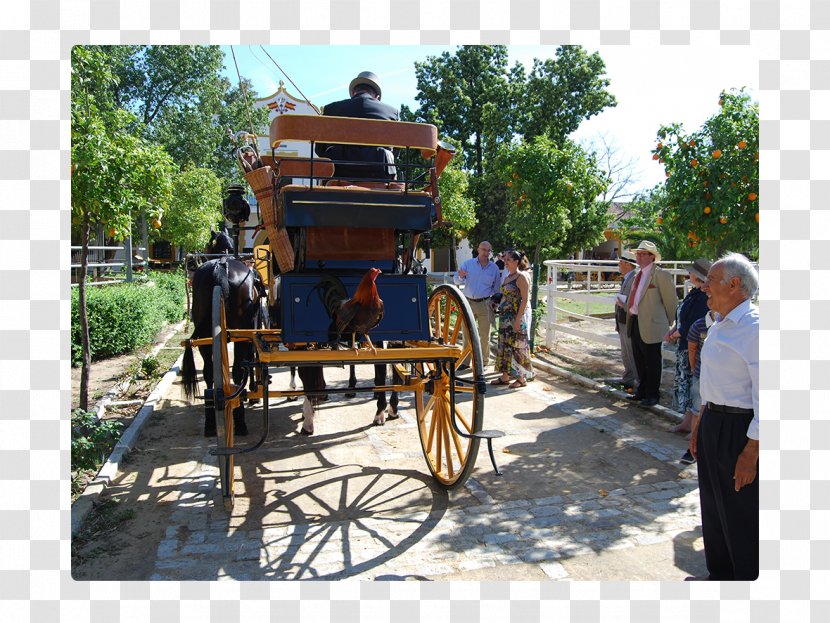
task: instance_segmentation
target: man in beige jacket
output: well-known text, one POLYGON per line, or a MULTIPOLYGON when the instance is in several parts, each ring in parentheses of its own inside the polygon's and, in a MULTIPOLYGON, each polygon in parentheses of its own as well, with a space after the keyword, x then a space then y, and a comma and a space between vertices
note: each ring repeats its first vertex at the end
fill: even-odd
POLYGON ((673 276, 655 265, 662 258, 654 242, 643 240, 635 251, 639 269, 627 301, 627 319, 626 328, 632 342, 635 363, 640 382, 637 390, 630 398, 646 406, 652 406, 658 403, 662 369, 662 356, 661 347, 663 339, 675 315, 678 300, 673 276))

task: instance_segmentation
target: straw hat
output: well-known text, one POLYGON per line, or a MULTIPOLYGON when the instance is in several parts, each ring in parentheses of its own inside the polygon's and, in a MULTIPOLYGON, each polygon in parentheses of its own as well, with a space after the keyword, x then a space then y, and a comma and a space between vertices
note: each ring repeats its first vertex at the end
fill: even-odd
POLYGON ((708 272, 711 267, 711 262, 704 258, 699 258, 686 268, 691 276, 692 274, 704 282, 707 278, 708 272))
POLYGON ((349 91, 350 95, 354 93, 355 88, 360 85, 368 85, 376 91, 380 100, 382 93, 378 76, 372 72, 368 71, 365 71, 358 74, 358 76, 352 80, 349 86, 349 91))
POLYGON ((657 247, 655 243, 647 240, 643 240, 640 244, 635 251, 640 250, 648 252, 654 256, 654 261, 658 263, 661 259, 661 256, 657 247))

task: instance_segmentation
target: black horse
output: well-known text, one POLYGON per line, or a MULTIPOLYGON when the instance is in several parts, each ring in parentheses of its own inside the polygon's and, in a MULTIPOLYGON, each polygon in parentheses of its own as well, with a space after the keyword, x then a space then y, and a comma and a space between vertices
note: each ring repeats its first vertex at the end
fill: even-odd
MULTIPOLYGON (((219 286, 222 290, 225 306, 227 328, 233 329, 258 329, 261 323, 260 300, 266 294, 258 273, 242 261, 227 256, 207 261, 195 270, 192 279, 193 302, 192 307, 192 320, 195 328, 190 339, 198 339, 212 336, 212 299, 214 287, 219 286)), ((192 349, 189 345, 185 350, 182 366, 182 382, 185 395, 188 399, 194 398, 198 389, 195 365, 192 349)), ((251 342, 234 342, 234 361, 231 374, 235 384, 242 383, 245 377, 241 362, 253 360, 254 351, 251 342)), ((233 252, 233 242, 225 232, 212 232, 211 240, 205 252, 209 254, 233 252)), ((207 388, 213 388, 213 373, 212 347, 208 345, 198 347, 204 363, 203 375, 207 388)), ((206 403, 204 436, 216 436, 215 412, 212 405, 206 403)), ((247 435, 247 428, 244 417, 244 403, 234 410, 234 428, 237 435, 247 435)))

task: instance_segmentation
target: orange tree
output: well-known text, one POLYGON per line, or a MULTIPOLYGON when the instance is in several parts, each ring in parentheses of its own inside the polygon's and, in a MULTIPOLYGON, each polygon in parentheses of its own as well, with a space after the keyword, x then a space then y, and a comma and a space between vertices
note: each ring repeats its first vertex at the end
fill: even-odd
POLYGON ((91 356, 86 308, 86 275, 88 251, 93 225, 102 224, 109 237, 120 240, 129 235, 133 221, 142 211, 152 220, 160 219, 164 208, 169 203, 170 179, 175 165, 161 146, 151 144, 136 135, 135 117, 130 113, 119 109, 104 97, 108 85, 115 80, 102 55, 96 51, 77 46, 72 50, 71 135, 71 203, 73 224, 80 226, 81 242, 81 278, 79 284, 79 320, 83 353, 80 389, 80 407, 86 411, 88 404, 88 387, 91 356))
POLYGON ((662 126, 657 133, 657 144, 653 150, 653 158, 664 165, 667 178, 665 184, 665 200, 660 223, 666 235, 680 240, 697 255, 719 256, 728 250, 741 252, 753 258, 758 256, 759 184, 758 160, 759 140, 759 105, 742 89, 721 92, 718 112, 707 120, 699 130, 687 135, 681 124, 662 126))
POLYGON ((528 251, 534 265, 539 265, 543 251, 552 256, 558 256, 591 247, 601 241, 608 221, 607 204, 596 200, 607 187, 608 179, 599 168, 594 156, 567 139, 559 146, 545 134, 529 140, 509 144, 502 150, 500 171, 508 191, 508 202, 504 216, 514 242, 528 251))

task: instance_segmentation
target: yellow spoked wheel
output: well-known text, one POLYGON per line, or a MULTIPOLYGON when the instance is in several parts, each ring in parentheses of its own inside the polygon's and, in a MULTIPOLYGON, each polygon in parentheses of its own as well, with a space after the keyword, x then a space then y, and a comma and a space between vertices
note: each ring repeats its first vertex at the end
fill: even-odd
MULTIPOLYGON (((239 405, 239 399, 218 401, 218 390, 225 397, 232 395, 236 388, 232 383, 229 360, 227 330, 224 302, 220 287, 216 286, 213 291, 212 308, 212 352, 214 377, 214 402, 216 415, 217 447, 218 451, 233 447, 234 436, 233 425, 233 409, 239 405)), ((231 509, 234 503, 233 488, 234 456, 221 454, 217 456, 219 465, 219 481, 224 505, 227 510, 231 509)))
POLYGON ((432 336, 440 339, 446 344, 462 346, 461 353, 455 363, 457 372, 452 386, 448 366, 429 363, 416 365, 416 372, 429 380, 419 385, 415 392, 415 403, 421 445, 430 471, 441 486, 450 489, 463 485, 474 468, 481 438, 469 438, 462 435, 481 432, 484 405, 482 356, 473 314, 466 299, 456 287, 449 285, 440 285, 433 291, 428 303, 428 312, 432 336))

